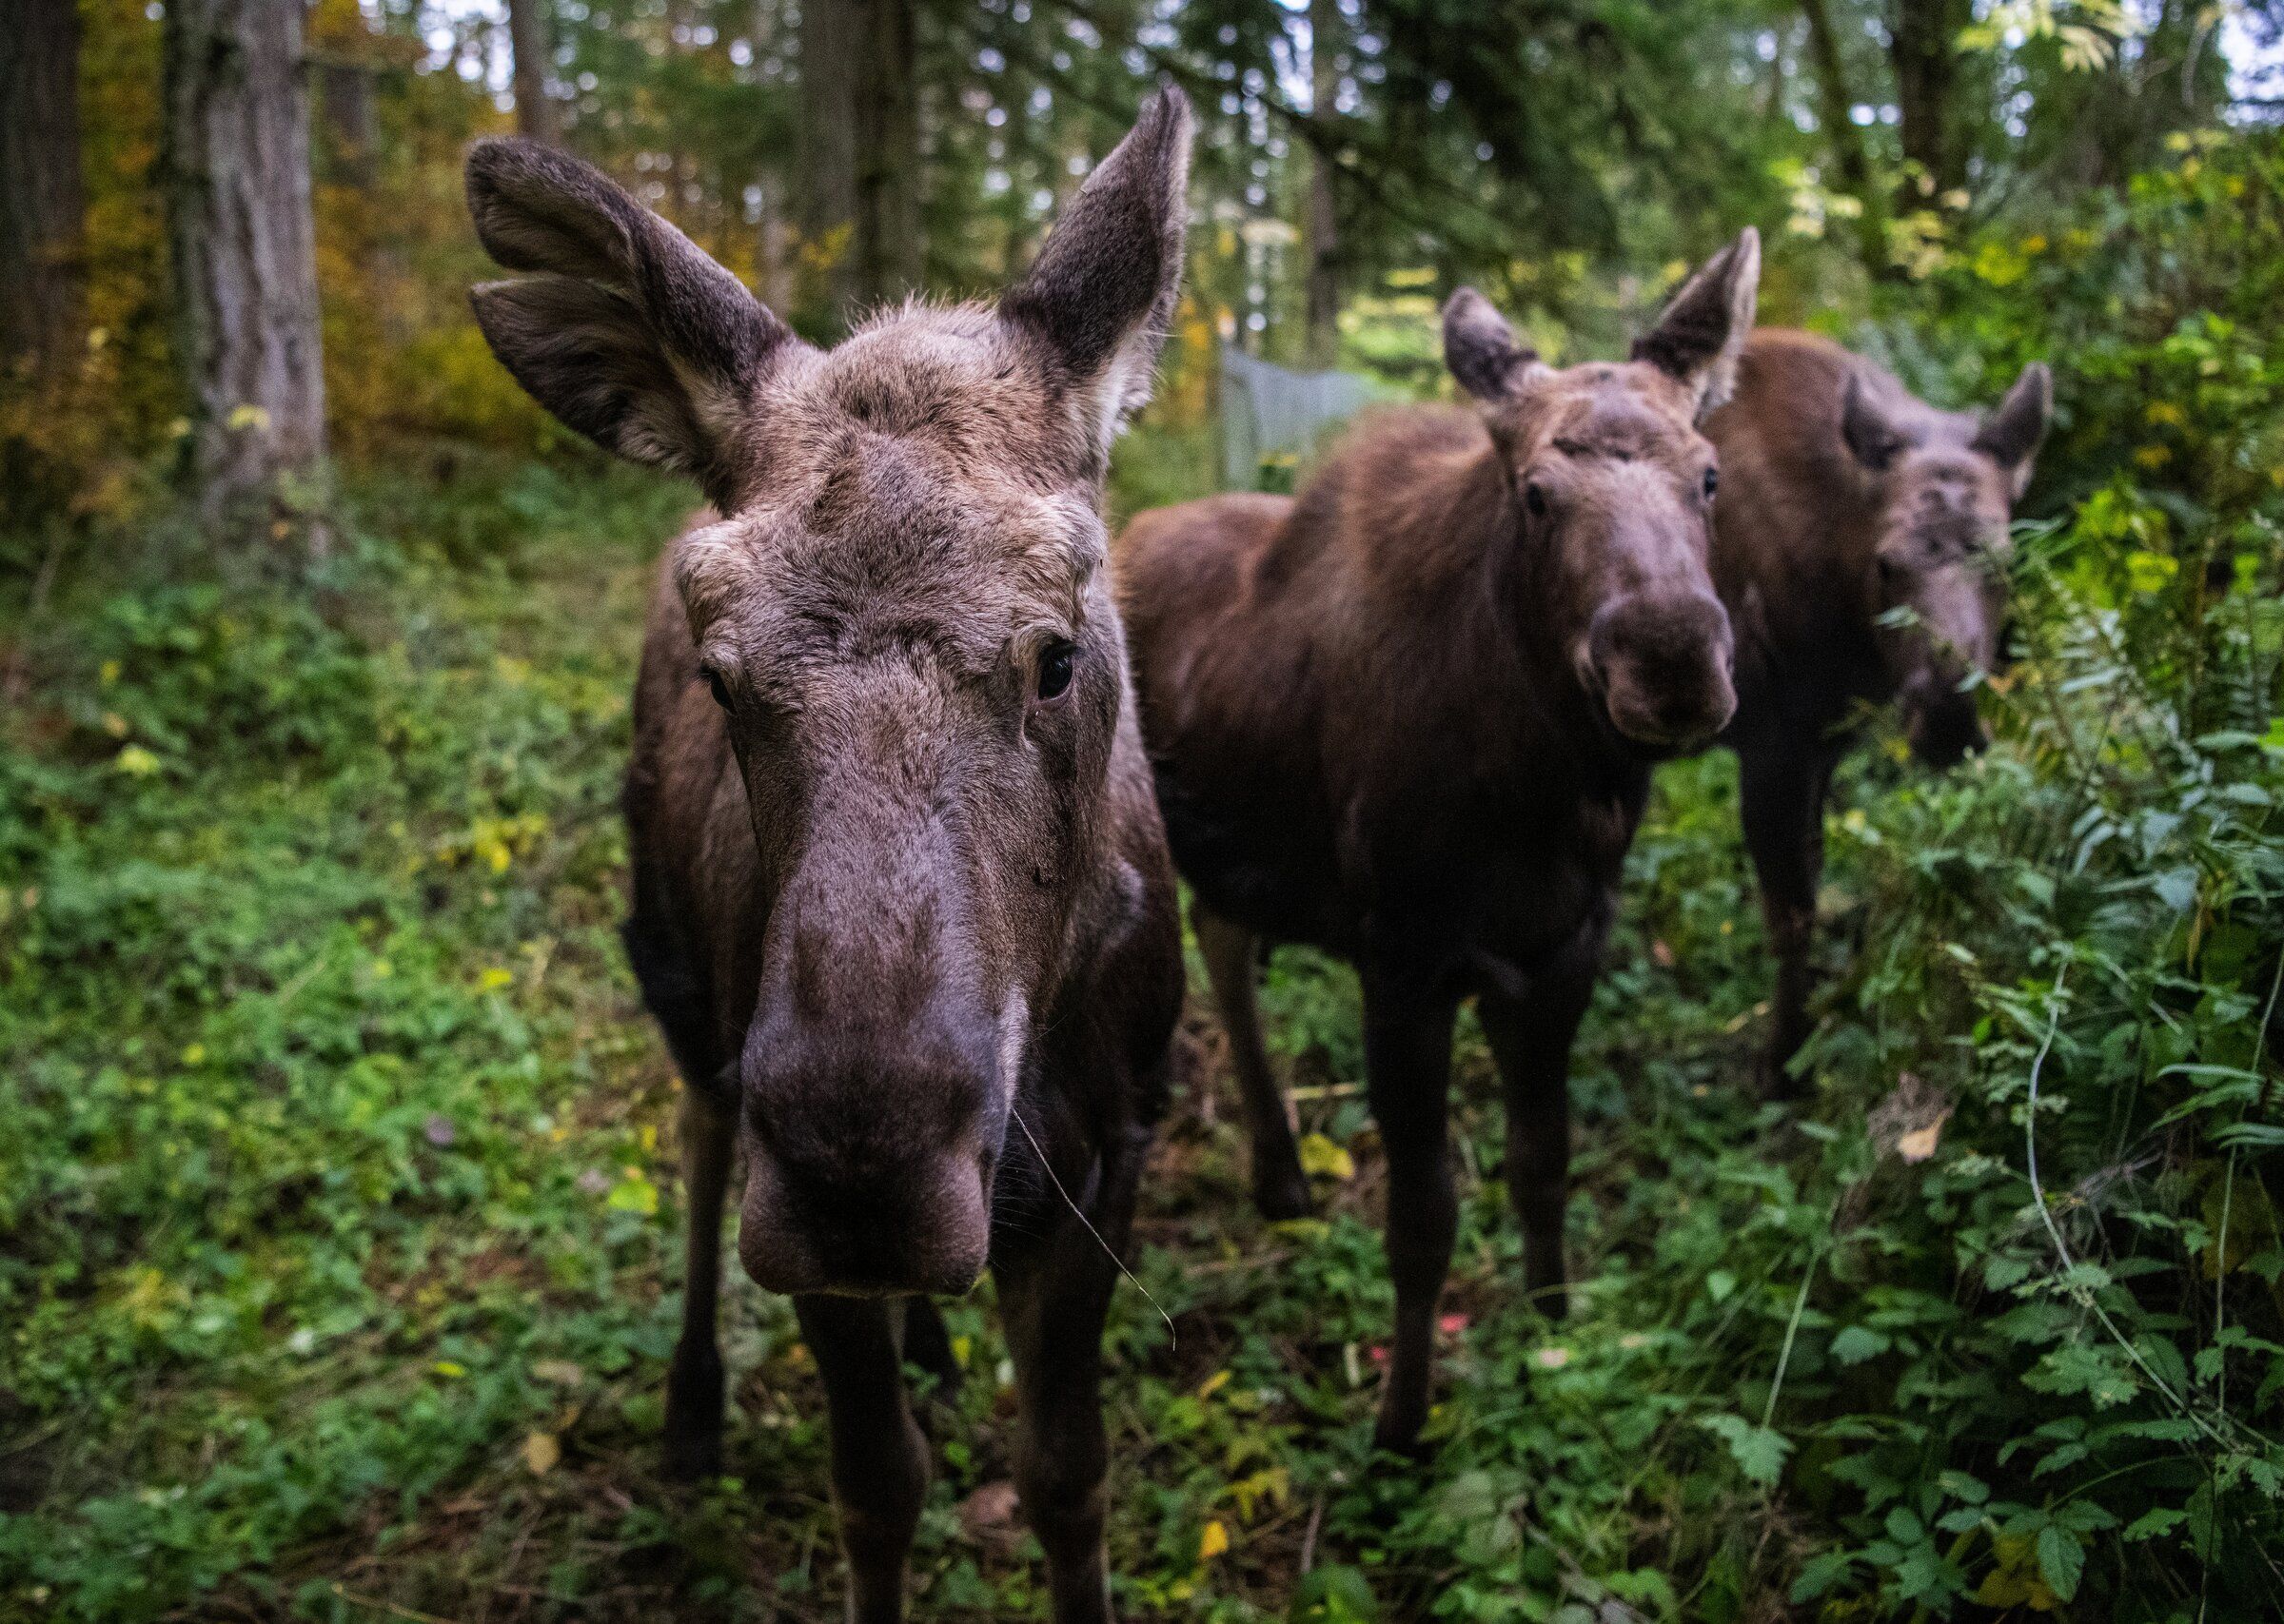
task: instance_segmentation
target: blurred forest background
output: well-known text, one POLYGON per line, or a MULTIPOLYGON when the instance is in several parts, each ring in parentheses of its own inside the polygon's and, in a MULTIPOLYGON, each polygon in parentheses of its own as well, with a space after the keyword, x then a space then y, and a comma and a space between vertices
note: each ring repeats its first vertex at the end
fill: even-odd
MULTIPOLYGON (((783 1303, 734 1291, 732 1477, 689 1492, 658 1481, 654 1441, 678 1284, 671 1074, 618 953, 625 707, 649 563, 696 497, 606 464, 540 415, 483 348, 464 296, 487 272, 460 202, 467 142, 515 129, 600 162, 820 341, 878 300, 987 293, 1015 270, 1153 83, 1181 84, 1199 113, 1189 284, 1156 401, 1115 456, 1114 516, 1219 486, 1227 349, 1301 370, 1340 367, 1394 400, 1445 394, 1433 312, 1456 283, 1479 284, 1556 359, 1616 353, 1689 264, 1750 223, 1768 242, 1762 319, 1827 330, 1943 405, 1988 404, 2030 358, 2054 363, 2058 409, 2017 542, 2017 664, 1985 686, 1998 747, 1940 779, 1875 751, 1837 802, 1813 1104, 1763 1108, 1746 1086, 1767 980, 1724 755, 1665 769, 1580 1064, 1573 1320, 1553 1327, 1516 1301, 1487 1056, 1463 1033, 1464 1223, 1435 1460, 1415 1472, 1368 1461, 1371 1392, 1388 1301, 1350 980, 1309 953, 1279 953, 1265 992, 1326 1217, 1265 1230, 1250 1212, 1213 1027, 1193 1015, 1135 1266, 1180 1337, 1130 1293, 1112 1319, 1113 1568, 1126 1614, 1209 1619, 2273 1618, 2284 1614, 2284 7, 2202 0, 11 0, 0 52, 0 1618, 440 1620, 838 1617, 816 1378, 783 1303)), ((1037 1554, 1009 1515, 1004 1365, 984 1292, 951 1311, 969 1379, 935 1424, 941 1460, 915 1572, 928 1616, 1037 1616, 1037 1554)))

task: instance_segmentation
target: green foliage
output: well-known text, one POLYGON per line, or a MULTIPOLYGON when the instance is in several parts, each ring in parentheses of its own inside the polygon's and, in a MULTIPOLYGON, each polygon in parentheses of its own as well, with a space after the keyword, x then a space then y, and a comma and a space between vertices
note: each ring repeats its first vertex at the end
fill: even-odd
MULTIPOLYGON (((1920 1618, 2053 1612, 2090 1619, 2265 1618, 2284 1606, 2284 1122, 2277 1109, 2284 928, 2284 545, 2278 142, 2267 134, 2192 140, 2118 193, 2064 198, 1937 240, 1923 277, 1878 291, 1871 332, 1939 400, 1989 401, 2028 358, 2057 363, 2060 416, 2016 553, 2018 663, 1987 685, 1998 745, 1947 777, 1907 771, 1884 737, 1848 771, 1832 823, 1825 1014, 1798 1111, 1747 1097, 1768 970, 1737 836, 1734 764, 1718 755, 1668 767, 1630 860, 1625 910, 1575 1067, 1574 1318, 1551 1326, 1521 1301, 1488 1054, 1463 1021, 1456 1071, 1461 1229, 1428 1462, 1374 1460, 1368 1440, 1389 1303, 1351 976, 1316 953, 1278 953, 1262 1002, 1296 1094, 1323 1216, 1265 1229, 1246 1208, 1243 1155, 1209 1025, 1146 1195, 1135 1268, 1108 1337, 1115 1586, 1126 1615, 1222 1620, 1920 1618)), ((816 1372, 782 1302, 729 1292, 730 1477, 690 1492, 656 1480, 656 1434, 680 1269, 670 1074, 614 941, 624 851, 613 806, 649 559, 690 499, 578 459, 505 470, 454 456, 350 485, 342 557, 310 585, 213 578, 164 531, 91 529, 93 573, 10 636, 36 677, 0 741, 0 1618, 467 1616, 512 1596, 530 1617, 833 1618, 840 1610, 816 1372)), ((1039 1616, 1038 1551, 1004 1516, 1012 1399, 987 1288, 949 1310, 965 1381, 930 1421, 939 1464, 915 1558, 918 1607, 946 1619, 1039 1616)), ((1197 494, 1212 464, 1193 401, 1149 420, 1117 452, 1122 509, 1197 494)), ((1402 271, 1347 323, 1358 358, 1401 385, 1427 385, 1425 282, 1402 271)), ((1514 269, 1546 327, 1590 267, 1550 259, 1514 269)), ((593 114, 647 112, 615 87, 593 114)))

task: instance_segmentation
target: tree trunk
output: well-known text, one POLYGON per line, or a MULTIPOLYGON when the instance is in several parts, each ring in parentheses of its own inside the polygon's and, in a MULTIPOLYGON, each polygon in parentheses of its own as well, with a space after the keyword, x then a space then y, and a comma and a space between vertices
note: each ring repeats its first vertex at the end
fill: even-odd
POLYGON ((918 123, 914 0, 808 0, 802 9, 801 68, 804 151, 802 221, 809 247, 826 263, 824 294, 835 321, 845 321, 855 309, 901 297, 919 284, 918 123))
POLYGON ((325 451, 325 397, 314 262, 307 101, 303 77, 302 8, 298 0, 167 0, 164 32, 164 176, 177 326, 177 351, 191 406, 189 471, 202 514, 216 533, 248 527, 265 538, 309 508, 325 451))
POLYGON ((1311 119, 1320 133, 1310 149, 1306 229, 1305 346, 1309 364, 1329 369, 1338 358, 1339 251, 1334 175, 1336 165, 1327 130, 1335 116, 1339 78, 1336 54, 1343 31, 1338 0, 1310 0, 1309 13, 1310 29, 1311 119))
POLYGON ((1872 185, 1871 168, 1862 132, 1852 117, 1856 103, 1827 0, 1802 0, 1817 79, 1819 113, 1842 194, 1854 200, 1861 211, 1855 224, 1859 254, 1868 274, 1877 278, 1890 273, 1885 228, 1886 208, 1872 185))
POLYGON ((559 109, 547 91, 548 68, 551 56, 545 17, 541 13, 542 0, 506 0, 512 58, 513 91, 519 133, 528 138, 560 145, 561 135, 559 109))
POLYGON ((1917 166, 1920 175, 1906 179, 1905 207, 1919 207, 1963 184, 1966 155, 1958 126, 1958 39, 1972 20, 1971 0, 1896 0, 1890 29, 1890 53, 1897 84, 1900 141, 1906 162, 1917 166))
POLYGON ((81 162, 77 83, 80 28, 76 0, 27 0, 0 32, 0 373, 29 359, 43 371, 65 361, 81 345, 81 255, 85 205, 81 162))

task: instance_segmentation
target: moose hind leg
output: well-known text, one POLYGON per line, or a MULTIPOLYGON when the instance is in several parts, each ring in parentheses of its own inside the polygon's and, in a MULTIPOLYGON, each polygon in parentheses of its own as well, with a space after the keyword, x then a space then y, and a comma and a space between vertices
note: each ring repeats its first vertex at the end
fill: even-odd
POLYGON ((929 1475, 925 1443, 910 1409, 903 1379, 899 1343, 900 1305, 891 1301, 806 1296, 795 1299, 796 1311, 825 1387, 831 1442, 833 1490, 850 1577, 848 1615, 852 1624, 899 1624, 904 1615, 905 1575, 909 1553, 926 1494, 929 1475))
POLYGON ((1266 1219, 1280 1221, 1306 1217, 1310 1209, 1309 1192, 1299 1161, 1285 1096, 1270 1068, 1259 1023, 1254 977, 1257 938, 1250 931, 1212 913, 1193 901, 1190 913, 1239 1082, 1250 1149, 1254 1203, 1266 1219))
POLYGON ((733 1158, 735 1111, 696 1087, 684 1087, 681 1120, 687 1233, 682 1328, 669 1370, 664 1432, 665 1467, 670 1477, 686 1479, 713 1477, 720 1472, 726 1387, 717 1325, 722 1209, 733 1158))

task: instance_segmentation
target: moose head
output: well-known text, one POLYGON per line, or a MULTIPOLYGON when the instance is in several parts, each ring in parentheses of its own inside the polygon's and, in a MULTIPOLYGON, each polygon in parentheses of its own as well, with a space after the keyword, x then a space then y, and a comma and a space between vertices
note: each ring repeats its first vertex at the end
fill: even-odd
POLYGON ((1998 407, 1985 417, 1936 410, 1861 370, 1851 374, 1842 396, 1839 430, 1869 506, 1879 514, 1869 581, 1882 663, 1897 695, 1913 753, 1936 766, 1947 766, 1988 742, 1966 680, 1998 662, 2008 597, 2009 522, 2013 504, 2026 487, 2052 412, 2052 382, 2047 366, 2027 364, 1998 407))
POLYGON ((521 140, 482 143, 468 159, 469 202, 483 245, 515 277, 475 290, 476 316, 496 356, 554 416, 623 458, 692 476, 718 515, 676 542, 668 569, 689 626, 670 709, 674 759, 719 775, 706 861, 723 886, 753 886, 767 923, 757 938, 704 945, 741 1007, 724 1012, 748 1173, 738 1248, 753 1278, 777 1291, 865 1294, 963 1291, 986 1261, 995 1175, 1034 1040, 1088 927, 1076 900, 1115 883, 1100 834, 1111 750, 1128 682, 1098 506, 1109 449, 1120 422, 1145 401, 1181 269, 1190 115, 1180 95, 1165 90, 1073 198, 1030 273, 992 303, 887 309, 829 350, 804 342, 725 269, 592 166, 521 140))
POLYGON ((1735 707, 1732 633, 1708 570, 1712 507, 1718 481, 1714 451, 1698 425, 1733 389, 1738 355, 1753 324, 1760 259, 1758 236, 1749 228, 1684 283, 1625 363, 1590 362, 1559 369, 1545 363, 1473 288, 1462 288, 1448 301, 1444 317, 1445 354, 1453 377, 1479 401, 1506 475, 1506 495, 1515 518, 1512 596, 1548 624, 1584 690, 1616 733, 1643 754, 1661 755, 1701 745, 1725 725, 1735 707))

